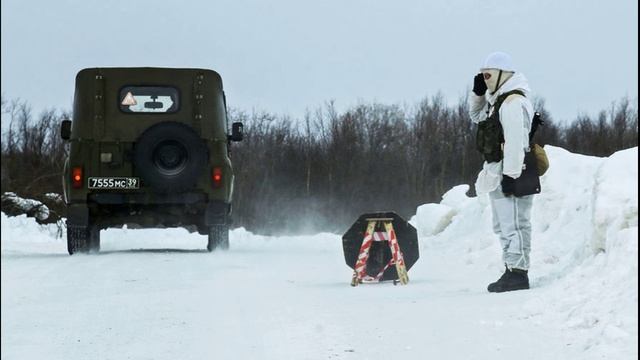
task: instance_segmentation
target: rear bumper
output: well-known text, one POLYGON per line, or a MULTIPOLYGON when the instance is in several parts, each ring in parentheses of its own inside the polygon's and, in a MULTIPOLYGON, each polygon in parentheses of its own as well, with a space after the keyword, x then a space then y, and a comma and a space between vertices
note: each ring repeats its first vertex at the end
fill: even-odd
POLYGON ((188 204, 207 203, 207 194, 203 193, 190 193, 168 194, 142 193, 105 193, 90 193, 87 197, 89 202, 108 205, 139 204, 188 204))
POLYGON ((195 227, 199 231, 203 231, 211 225, 222 225, 231 223, 231 204, 223 201, 208 201, 205 193, 162 194, 128 193, 93 193, 88 195, 87 203, 73 204, 68 205, 68 212, 67 223, 78 226, 96 226, 102 229, 126 225, 130 227, 149 228, 180 227, 190 228, 195 227))

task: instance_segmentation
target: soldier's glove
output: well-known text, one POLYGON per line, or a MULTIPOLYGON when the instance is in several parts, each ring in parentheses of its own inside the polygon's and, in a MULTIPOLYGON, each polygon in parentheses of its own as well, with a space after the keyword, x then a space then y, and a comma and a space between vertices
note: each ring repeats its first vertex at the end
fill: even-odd
POLYGON ((515 190, 515 179, 510 177, 506 175, 503 175, 501 183, 502 191, 505 196, 509 196, 514 194, 515 190))
POLYGON ((487 90, 487 87, 482 73, 478 73, 474 78, 474 83, 472 91, 477 95, 480 96, 486 95, 485 94, 487 90))

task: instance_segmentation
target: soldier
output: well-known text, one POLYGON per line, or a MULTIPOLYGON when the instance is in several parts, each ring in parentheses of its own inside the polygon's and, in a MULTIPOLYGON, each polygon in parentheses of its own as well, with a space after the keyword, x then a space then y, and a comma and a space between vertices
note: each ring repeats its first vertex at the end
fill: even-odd
POLYGON ((533 199, 533 195, 515 196, 516 183, 522 174, 525 154, 529 147, 529 134, 534 113, 531 102, 528 98, 530 90, 527 80, 522 73, 516 72, 509 55, 502 52, 494 52, 487 57, 478 74, 474 77, 474 85, 469 99, 471 120, 478 124, 478 148, 483 154, 485 161, 475 184, 477 195, 489 194, 492 210, 494 232, 499 235, 502 249, 502 258, 505 264, 505 273, 495 282, 488 285, 488 292, 502 292, 529 288, 528 270, 531 239, 531 225, 530 221, 533 199))

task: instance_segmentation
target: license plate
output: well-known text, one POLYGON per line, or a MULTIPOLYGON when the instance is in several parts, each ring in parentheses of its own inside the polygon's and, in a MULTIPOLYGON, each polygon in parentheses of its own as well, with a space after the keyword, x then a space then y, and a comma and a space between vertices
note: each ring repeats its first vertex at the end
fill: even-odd
POLYGON ((125 177, 88 177, 88 188, 91 189, 139 189, 139 178, 125 177))

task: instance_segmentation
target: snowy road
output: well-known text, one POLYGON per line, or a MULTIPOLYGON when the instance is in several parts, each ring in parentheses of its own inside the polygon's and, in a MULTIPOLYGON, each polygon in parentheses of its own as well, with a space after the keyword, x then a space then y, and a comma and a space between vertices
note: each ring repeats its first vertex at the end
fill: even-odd
POLYGON ((637 147, 604 158, 585 157, 549 146, 545 147, 553 165, 541 180, 543 192, 534 200, 530 290, 498 294, 486 293, 486 286, 500 275, 502 268, 498 242, 491 230, 491 212, 486 199, 466 197, 467 185, 455 187, 445 194, 441 203, 420 206, 414 221, 419 230, 421 257, 409 272, 410 282, 405 287, 385 283, 350 287, 351 270, 344 263, 340 235, 329 234, 292 237, 262 237, 237 229, 230 234, 231 251, 220 253, 205 252, 205 237, 177 229, 103 230, 101 254, 67 256, 65 240, 56 239, 53 227, 39 227, 32 218, 2 216, 1 286, 2 296, 1 360, 42 359, 80 360, 93 359, 279 359, 365 359, 610 360, 636 359, 638 355, 638 238, 637 147))
POLYGON ((103 252, 98 255, 67 256, 63 242, 21 242, 19 247, 2 251, 2 359, 380 359, 394 357, 405 359, 581 359, 560 334, 558 324, 537 322, 522 316, 522 304, 540 289, 506 294, 488 294, 484 286, 496 277, 496 272, 466 273, 449 265, 437 250, 423 251, 421 258, 411 271, 409 285, 368 284, 355 288, 349 286, 351 271, 344 263, 339 236, 327 234, 313 236, 269 239, 238 231, 231 233, 232 252, 215 254, 204 253, 205 238, 177 230, 170 231, 110 230, 103 234, 103 252))

